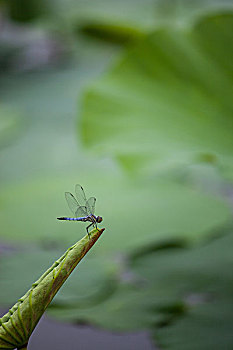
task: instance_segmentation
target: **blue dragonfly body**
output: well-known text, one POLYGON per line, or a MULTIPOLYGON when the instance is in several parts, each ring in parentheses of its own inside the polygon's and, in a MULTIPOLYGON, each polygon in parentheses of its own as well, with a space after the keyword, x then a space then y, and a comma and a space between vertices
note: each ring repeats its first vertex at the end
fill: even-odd
POLYGON ((69 207, 71 210, 75 215, 75 217, 61 217, 57 218, 58 220, 79 221, 86 222, 90 222, 90 226, 89 224, 86 229, 89 236, 89 232, 88 230, 91 226, 95 226, 97 229, 97 223, 99 223, 103 221, 102 217, 94 215, 96 199, 95 197, 91 197, 87 200, 83 187, 81 185, 77 184, 75 187, 76 198, 69 192, 65 192, 65 196, 69 207))

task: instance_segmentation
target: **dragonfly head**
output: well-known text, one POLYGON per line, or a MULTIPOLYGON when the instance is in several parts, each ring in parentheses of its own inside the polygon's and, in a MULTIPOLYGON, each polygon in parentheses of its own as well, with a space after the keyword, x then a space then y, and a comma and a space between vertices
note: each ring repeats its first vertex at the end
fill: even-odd
POLYGON ((99 216, 97 216, 96 219, 97 223, 98 223, 102 222, 103 218, 99 216))

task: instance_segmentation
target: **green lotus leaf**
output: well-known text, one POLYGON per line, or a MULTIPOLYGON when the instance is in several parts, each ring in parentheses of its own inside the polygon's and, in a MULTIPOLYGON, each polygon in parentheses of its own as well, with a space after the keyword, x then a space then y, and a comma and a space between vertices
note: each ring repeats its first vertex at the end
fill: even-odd
POLYGON ((233 302, 232 298, 219 298, 210 304, 198 305, 192 307, 184 317, 178 318, 168 326, 160 329, 161 330, 156 329, 154 332, 155 343, 160 345, 161 349, 184 350, 194 350, 198 349, 203 350, 212 350, 225 349, 227 350, 231 348, 233 341, 232 329, 233 325, 233 319, 232 314, 233 302))
POLYGON ((233 17, 231 12, 204 17, 190 28, 185 26, 160 29, 149 36, 138 41, 128 49, 119 63, 104 76, 91 85, 87 90, 83 99, 82 128, 84 144, 98 153, 114 155, 120 162, 124 166, 134 174, 152 174, 176 167, 196 163, 198 159, 214 162, 216 166, 232 169, 233 138, 232 99, 232 64, 233 58, 232 43, 233 17))
POLYGON ((123 42, 134 39, 144 34, 152 31, 156 28, 177 23, 179 24, 190 23, 194 21, 205 13, 222 10, 228 10, 233 8, 231 0, 209 0, 193 0, 192 2, 185 0, 173 1, 175 0, 164 0, 160 1, 148 0, 141 1, 135 0, 123 0, 113 1, 115 0, 81 1, 70 0, 65 2, 59 1, 54 2, 53 11, 56 16, 56 21, 58 18, 62 20, 62 24, 66 23, 66 27, 72 30, 77 30, 112 41, 123 42))

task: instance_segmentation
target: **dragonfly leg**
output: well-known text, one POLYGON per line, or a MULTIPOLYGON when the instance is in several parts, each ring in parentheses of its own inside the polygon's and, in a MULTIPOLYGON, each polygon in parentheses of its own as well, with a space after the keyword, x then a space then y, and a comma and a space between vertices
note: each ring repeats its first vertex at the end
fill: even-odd
POLYGON ((86 227, 86 229, 90 240, 90 235, 88 229, 90 227, 94 224, 92 222, 91 224, 86 227))
POLYGON ((98 231, 99 231, 97 224, 97 222, 96 222, 93 224, 98 231))

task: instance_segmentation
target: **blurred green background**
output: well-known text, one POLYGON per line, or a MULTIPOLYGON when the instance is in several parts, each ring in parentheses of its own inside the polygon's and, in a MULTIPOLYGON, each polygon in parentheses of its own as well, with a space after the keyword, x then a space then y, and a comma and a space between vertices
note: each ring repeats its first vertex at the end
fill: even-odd
POLYGON ((55 217, 70 215, 64 196, 65 191, 74 192, 75 183, 81 183, 89 196, 97 196, 96 214, 104 217, 105 233, 58 294, 48 311, 49 316, 65 322, 85 323, 113 331, 124 332, 147 330, 156 349, 186 350, 207 349, 231 349, 233 342, 232 328, 233 286, 232 272, 233 260, 232 204, 233 194, 233 117, 232 90, 233 70, 233 2, 212 0, 200 1, 119 0, 75 1, 50 0, 41 2, 20 0, 10 2, 1 0, 0 5, 0 161, 0 308, 10 307, 63 251, 85 234, 85 226, 81 223, 58 222, 55 217))

